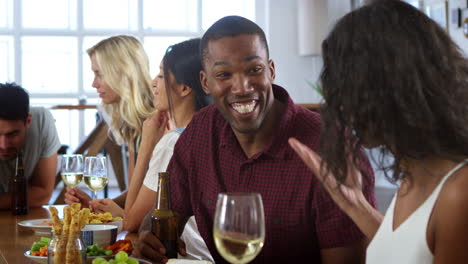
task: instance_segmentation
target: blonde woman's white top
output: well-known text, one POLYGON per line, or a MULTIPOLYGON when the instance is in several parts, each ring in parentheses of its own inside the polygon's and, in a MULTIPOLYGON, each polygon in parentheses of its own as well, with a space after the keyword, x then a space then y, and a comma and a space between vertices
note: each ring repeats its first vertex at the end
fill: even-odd
POLYGON ((429 264, 433 263, 433 255, 428 246, 426 236, 428 222, 435 203, 444 184, 449 177, 466 163, 467 159, 456 166, 445 175, 429 197, 395 230, 393 230, 393 222, 394 210, 397 194, 395 194, 382 223, 373 239, 367 249, 366 264, 429 264))
MULTIPOLYGON (((165 172, 172 156, 174 147, 183 129, 176 129, 168 132, 162 137, 154 149, 147 173, 143 184, 148 188, 156 192, 159 178, 158 172, 165 172)), ((195 219, 192 215, 187 222, 182 235, 181 238, 186 244, 187 257, 183 257, 179 255, 179 258, 206 260, 210 261, 214 264, 214 261, 205 243, 198 230, 195 219)))

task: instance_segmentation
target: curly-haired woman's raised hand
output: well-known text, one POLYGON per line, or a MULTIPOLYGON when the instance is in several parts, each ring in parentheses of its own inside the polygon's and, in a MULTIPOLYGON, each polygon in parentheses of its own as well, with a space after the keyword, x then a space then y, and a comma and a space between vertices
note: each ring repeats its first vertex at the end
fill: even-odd
POLYGON ((326 170, 326 164, 321 167, 322 159, 318 154, 294 138, 289 138, 289 144, 320 181, 337 205, 347 214, 352 218, 366 236, 371 239, 374 235, 382 220, 382 216, 365 198, 362 191, 362 175, 349 158, 348 166, 349 170, 346 180, 341 184, 338 183, 333 175, 326 170))

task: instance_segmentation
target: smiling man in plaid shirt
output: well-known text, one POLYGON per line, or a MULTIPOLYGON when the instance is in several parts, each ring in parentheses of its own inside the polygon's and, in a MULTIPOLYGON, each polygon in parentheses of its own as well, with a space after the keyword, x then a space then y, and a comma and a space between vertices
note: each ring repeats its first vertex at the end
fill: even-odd
MULTIPOLYGON (((264 33, 256 24, 244 18, 232 16, 223 18, 210 27, 202 38, 201 47, 204 68, 201 74, 201 80, 206 92, 213 96, 214 104, 200 111, 183 133, 175 147, 173 157, 169 167, 172 208, 185 219, 194 214, 200 232, 216 263, 226 263, 216 250, 212 230, 217 197, 220 192, 257 192, 262 195, 265 213, 266 237, 263 249, 251 263, 362 263, 365 250, 366 240, 354 224, 334 203, 318 181, 289 146, 287 140, 293 136, 315 150, 321 125, 319 115, 294 104, 285 89, 273 83, 275 75, 274 63, 269 57, 268 47, 264 33)), ((139 251, 146 257, 163 263, 167 260, 160 254, 161 245, 157 239, 149 233, 142 233, 139 251)), ((363 187, 366 198, 374 205, 374 180, 372 170, 367 160, 363 167, 367 177, 363 187)))

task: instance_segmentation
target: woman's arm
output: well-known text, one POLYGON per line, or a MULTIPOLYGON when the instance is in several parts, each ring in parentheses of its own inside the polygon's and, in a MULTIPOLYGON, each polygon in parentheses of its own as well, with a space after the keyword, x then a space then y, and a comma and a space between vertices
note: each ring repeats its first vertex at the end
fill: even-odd
POLYGON ((142 141, 133 175, 129 182, 129 187, 125 202, 125 213, 127 216, 134 204, 141 189, 145 175, 147 174, 148 166, 151 159, 153 150, 165 132, 168 118, 164 112, 156 112, 143 123, 142 141))
POLYGON ((322 183, 323 187, 326 189, 330 196, 335 202, 354 222, 365 235, 370 242, 378 229, 383 219, 383 215, 370 204, 366 199, 362 191, 362 176, 358 169, 353 166, 351 162, 347 167, 351 169, 345 182, 340 185, 337 183, 334 176, 330 174, 325 174, 321 169, 321 159, 319 155, 305 145, 299 142, 298 140, 292 138, 288 140, 290 145, 322 183))
POLYGON ((135 165, 135 156, 133 143, 129 143, 131 144, 128 144, 129 157, 128 168, 128 182, 130 183, 132 179, 134 167, 135 165))
POLYGON ((128 213, 133 205, 137 197, 143 183, 144 176, 145 176, 147 171, 148 165, 152 155, 153 147, 149 145, 142 141, 135 169, 134 170, 134 174, 130 182, 127 194, 125 201, 125 212, 128 213))
POLYGON ((140 191, 132 207, 128 211, 126 207, 123 228, 123 230, 126 230, 130 232, 137 232, 141 223, 143 219, 155 204, 156 198, 157 193, 143 185, 140 189, 140 191))

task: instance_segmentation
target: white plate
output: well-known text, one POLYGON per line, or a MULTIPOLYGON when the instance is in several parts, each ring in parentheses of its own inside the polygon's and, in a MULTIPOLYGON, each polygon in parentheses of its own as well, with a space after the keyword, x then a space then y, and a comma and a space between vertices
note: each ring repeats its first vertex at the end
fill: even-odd
MULTIPOLYGON (((41 264, 47 264, 48 260, 48 257, 46 256, 36 256, 30 255, 30 251, 29 250, 25 252, 24 255, 25 256, 31 259, 35 262, 41 264)), ((87 262, 91 264, 92 260, 98 257, 101 257, 106 259, 110 259, 114 257, 116 255, 111 255, 113 256, 88 256, 87 258, 87 262)))
MULTIPOLYGON (((47 264, 48 260, 48 257, 40 256, 34 256, 30 255, 30 251, 29 250, 24 253, 24 256, 28 257, 30 259, 39 264, 47 264)), ((87 262, 90 263, 91 263, 93 259, 99 257, 103 257, 107 259, 113 258, 115 255, 111 256, 97 256, 87 257, 87 262)), ((145 261, 147 260, 137 259, 138 260, 140 264, 151 264, 151 262, 145 261)))
POLYGON ((34 256, 30 255, 30 251, 29 250, 25 252, 24 255, 25 256, 32 260, 36 263, 43 264, 47 264, 48 260, 48 257, 40 256, 34 256))
MULTIPOLYGON (((35 231, 36 233, 50 234, 52 228, 53 227, 48 224, 45 222, 50 222, 53 220, 49 218, 43 218, 45 219, 41 219, 27 220, 19 222, 18 225, 35 231)), ((114 225, 118 227, 118 232, 120 232, 122 228, 123 224, 123 220, 122 219, 117 221, 112 222, 95 224, 89 224, 92 225, 114 225)))
POLYGON ((52 226, 49 225, 45 222, 52 220, 47 218, 45 219, 41 219, 27 220, 19 222, 18 225, 35 231, 39 233, 46 233, 50 234, 51 230, 52 230, 52 226))

